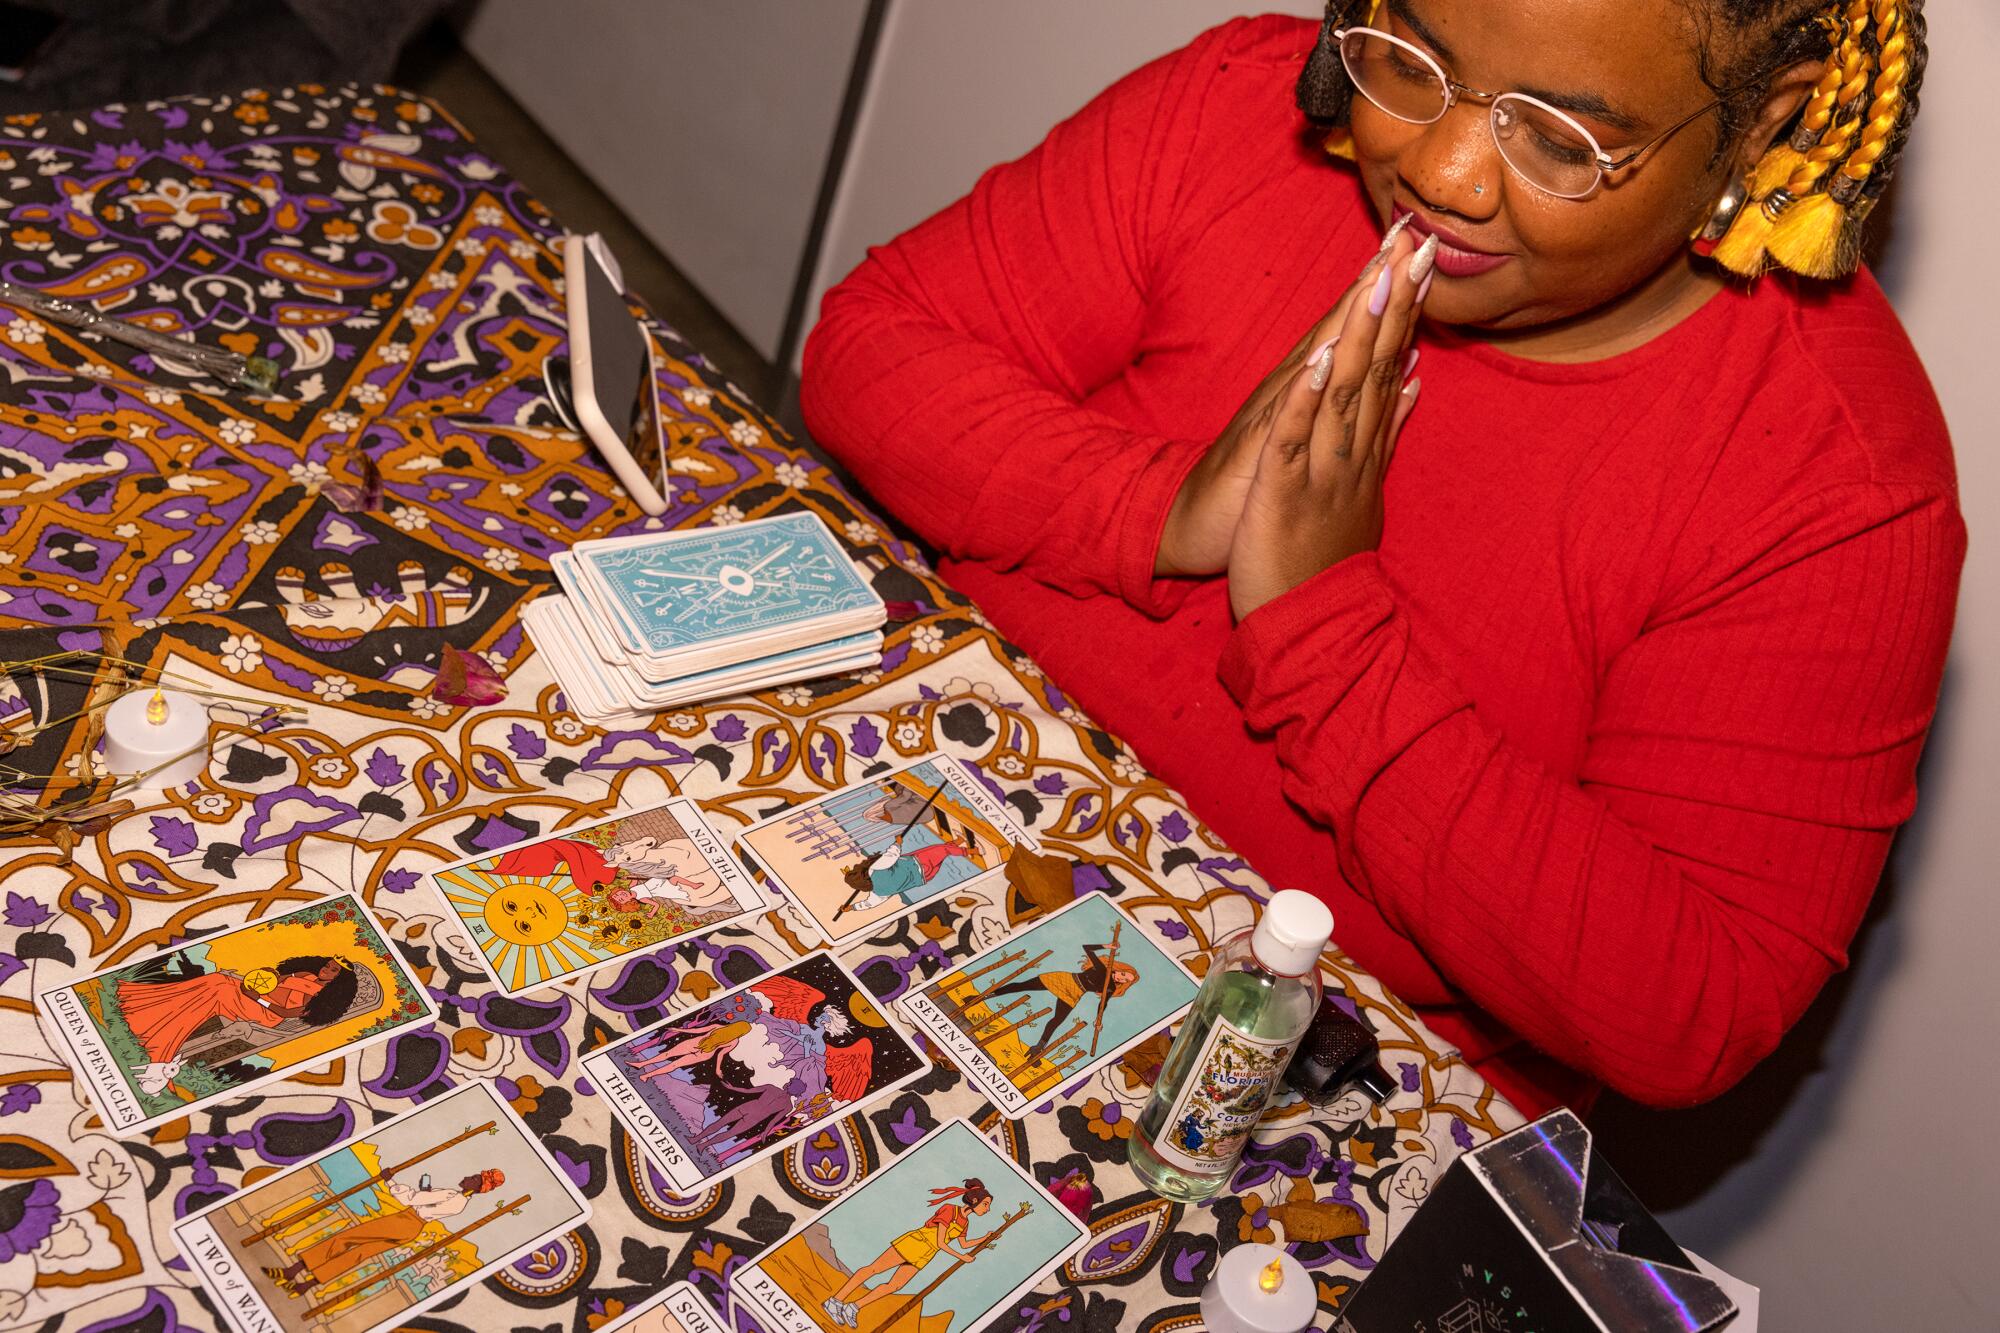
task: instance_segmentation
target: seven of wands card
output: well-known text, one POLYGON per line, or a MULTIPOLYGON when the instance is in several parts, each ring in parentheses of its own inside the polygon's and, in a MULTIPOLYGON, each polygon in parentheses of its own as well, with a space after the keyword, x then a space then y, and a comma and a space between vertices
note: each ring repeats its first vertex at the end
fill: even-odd
POLYGON ((1091 893, 938 977, 900 1002, 910 1021, 1010 1118, 1018 1118, 1058 1089, 1106 1065, 1134 1045, 1178 1019, 1192 1003, 1199 983, 1108 898, 1091 893))
POLYGON ((364 1333, 393 1328, 521 1255, 587 1220, 591 1209, 580 1193, 490 1084, 473 1082, 395 1118, 319 1156, 238 1192, 174 1225, 174 1241, 236 1333, 297 1333, 306 1329, 364 1333))
POLYGON ((692 800, 674 799, 656 807, 611 817, 462 861, 431 874, 432 884, 472 939, 481 962, 502 993, 513 996, 597 969, 632 954, 696 936, 769 906, 692 800))
POLYGON ((366 907, 351 894, 340 894, 123 964, 38 994, 37 1005, 111 1132, 122 1135, 144 1130, 293 1073, 311 1069, 434 1019, 436 1010, 366 907))
POLYGON ((996 798, 955 759, 937 755, 816 799, 746 828, 735 839, 781 892, 813 923, 827 943, 842 946, 952 888, 970 887, 1002 870, 1017 848, 1039 849, 1039 843, 1014 822, 996 798))
POLYGON ((974 1333, 1016 1301, 1086 1242, 1090 1233, 1020 1166, 985 1140, 963 1119, 943 1124, 893 1163, 732 1275, 732 1288, 765 1329, 792 1333, 838 1333, 842 1330, 920 1329, 924 1333, 974 1333))
POLYGON ((915 1079, 929 1066, 854 977, 830 955, 821 951, 584 1058, 584 1070, 625 1127, 642 1144, 676 1193, 687 1196, 915 1079))

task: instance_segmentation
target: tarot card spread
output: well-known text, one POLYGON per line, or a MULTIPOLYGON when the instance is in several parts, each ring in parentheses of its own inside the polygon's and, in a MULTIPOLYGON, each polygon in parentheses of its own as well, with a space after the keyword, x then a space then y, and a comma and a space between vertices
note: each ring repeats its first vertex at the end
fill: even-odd
POLYGON ((594 1333, 732 1333, 689 1281, 681 1281, 595 1328, 594 1333))
POLYGON ((394 1327, 588 1218, 591 1210, 577 1188, 489 1083, 467 1084, 313 1159, 222 1200, 174 1225, 175 1243, 236 1333, 299 1333, 303 1330, 373 1333, 394 1327))
POLYGON ((432 1022, 437 1011, 364 904, 343 893, 41 992, 36 1007, 70 1052, 72 1066, 112 1134, 132 1134, 390 1038, 393 1033, 432 1022))
POLYGON ((1039 842, 1016 825, 998 801, 954 759, 934 756, 819 798, 743 829, 735 840, 832 946, 846 944, 952 888, 969 887, 1002 870, 1017 848, 1039 849, 1039 842))
POLYGON ((678 797, 659 806, 597 821, 463 861, 431 874, 433 886, 466 930, 501 993, 514 996, 602 967, 627 956, 702 934, 770 906, 692 801, 678 797))
POLYGON ((1196 979, 1160 948, 1108 897, 1091 893, 940 976, 900 1001, 908 1018, 1010 1118, 1018 1118, 1062 1086, 1096 1071, 1185 1013, 1199 988, 1196 979))
POLYGON ((961 1119, 944 1124, 881 1172, 731 1276, 732 1289, 766 1329, 792 1333, 906 1330, 916 1333, 975 1333, 1018 1301, 1087 1241, 1090 1232, 1023 1170, 961 1119))
POLYGON ((677 1194, 689 1195, 914 1080, 929 1064, 877 1006, 865 988, 829 954, 820 951, 584 1059, 584 1069, 613 1112, 648 1152, 677 1194))

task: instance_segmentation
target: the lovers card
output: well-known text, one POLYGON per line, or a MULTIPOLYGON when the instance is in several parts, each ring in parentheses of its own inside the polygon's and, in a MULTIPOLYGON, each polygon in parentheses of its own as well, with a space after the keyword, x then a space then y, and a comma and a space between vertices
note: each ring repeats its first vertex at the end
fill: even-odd
POLYGON ((1190 1006, 1200 984, 1107 896, 1091 893, 941 975, 900 1002, 910 1021, 1010 1118, 1018 1118, 1059 1089, 1112 1062, 1126 1050, 1177 1020, 1190 1006))
POLYGON ((800 805, 742 830, 736 840, 777 888, 811 921, 829 945, 845 945, 951 889, 969 887, 1001 871, 1018 848, 1039 850, 1039 843, 1015 823, 1002 806, 962 765, 947 756, 933 756, 800 805))
POLYGON ((732 1289, 762 1327, 775 1333, 841 1333, 845 1330, 921 1330, 925 1333, 975 1333, 1015 1304, 1088 1240, 1089 1232, 1024 1170, 960 1119, 943 1124, 889 1166, 732 1275, 732 1289))
POLYGON ((594 1328, 593 1333, 733 1333, 690 1283, 684 1280, 624 1311, 594 1328))
POLYGON ((676 1194, 690 1195, 904 1085, 929 1065, 854 977, 828 953, 818 952, 584 1058, 583 1068, 609 1107, 645 1149, 676 1194))
POLYGON ((431 874, 432 885, 468 934, 485 969, 503 994, 516 996, 607 965, 632 954, 690 938, 770 907, 692 800, 676 798, 652 808, 606 818, 462 861, 431 874))
POLYGON ((63 1043, 79 1081, 113 1134, 136 1133, 433 1021, 436 1009, 365 906, 351 894, 340 894, 132 961, 38 994, 37 1010, 63 1043))
POLYGON ((172 1229, 177 1246, 235 1333, 302 1333, 306 1330, 368 1333, 393 1328, 589 1218, 589 1204, 490 1084, 469 1083, 179 1221, 172 1229))

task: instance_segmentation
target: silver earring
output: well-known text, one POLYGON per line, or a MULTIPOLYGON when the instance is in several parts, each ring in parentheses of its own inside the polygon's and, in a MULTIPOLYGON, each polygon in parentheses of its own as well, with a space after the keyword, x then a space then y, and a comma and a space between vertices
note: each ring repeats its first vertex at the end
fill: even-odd
POLYGON ((1691 237, 1695 253, 1705 257, 1713 253, 1749 200, 1750 194, 1749 176, 1747 174, 1729 184, 1718 199, 1708 219, 1691 237))

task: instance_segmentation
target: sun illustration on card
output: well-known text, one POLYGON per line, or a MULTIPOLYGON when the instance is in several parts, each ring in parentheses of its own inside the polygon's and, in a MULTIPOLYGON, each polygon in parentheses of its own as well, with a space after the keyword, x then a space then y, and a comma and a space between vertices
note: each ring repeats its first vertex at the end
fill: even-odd
POLYGON ((583 893, 567 876, 497 876, 446 872, 437 877, 444 894, 465 921, 496 975, 514 986, 531 985, 596 961, 599 956, 584 918, 591 915, 583 893))

